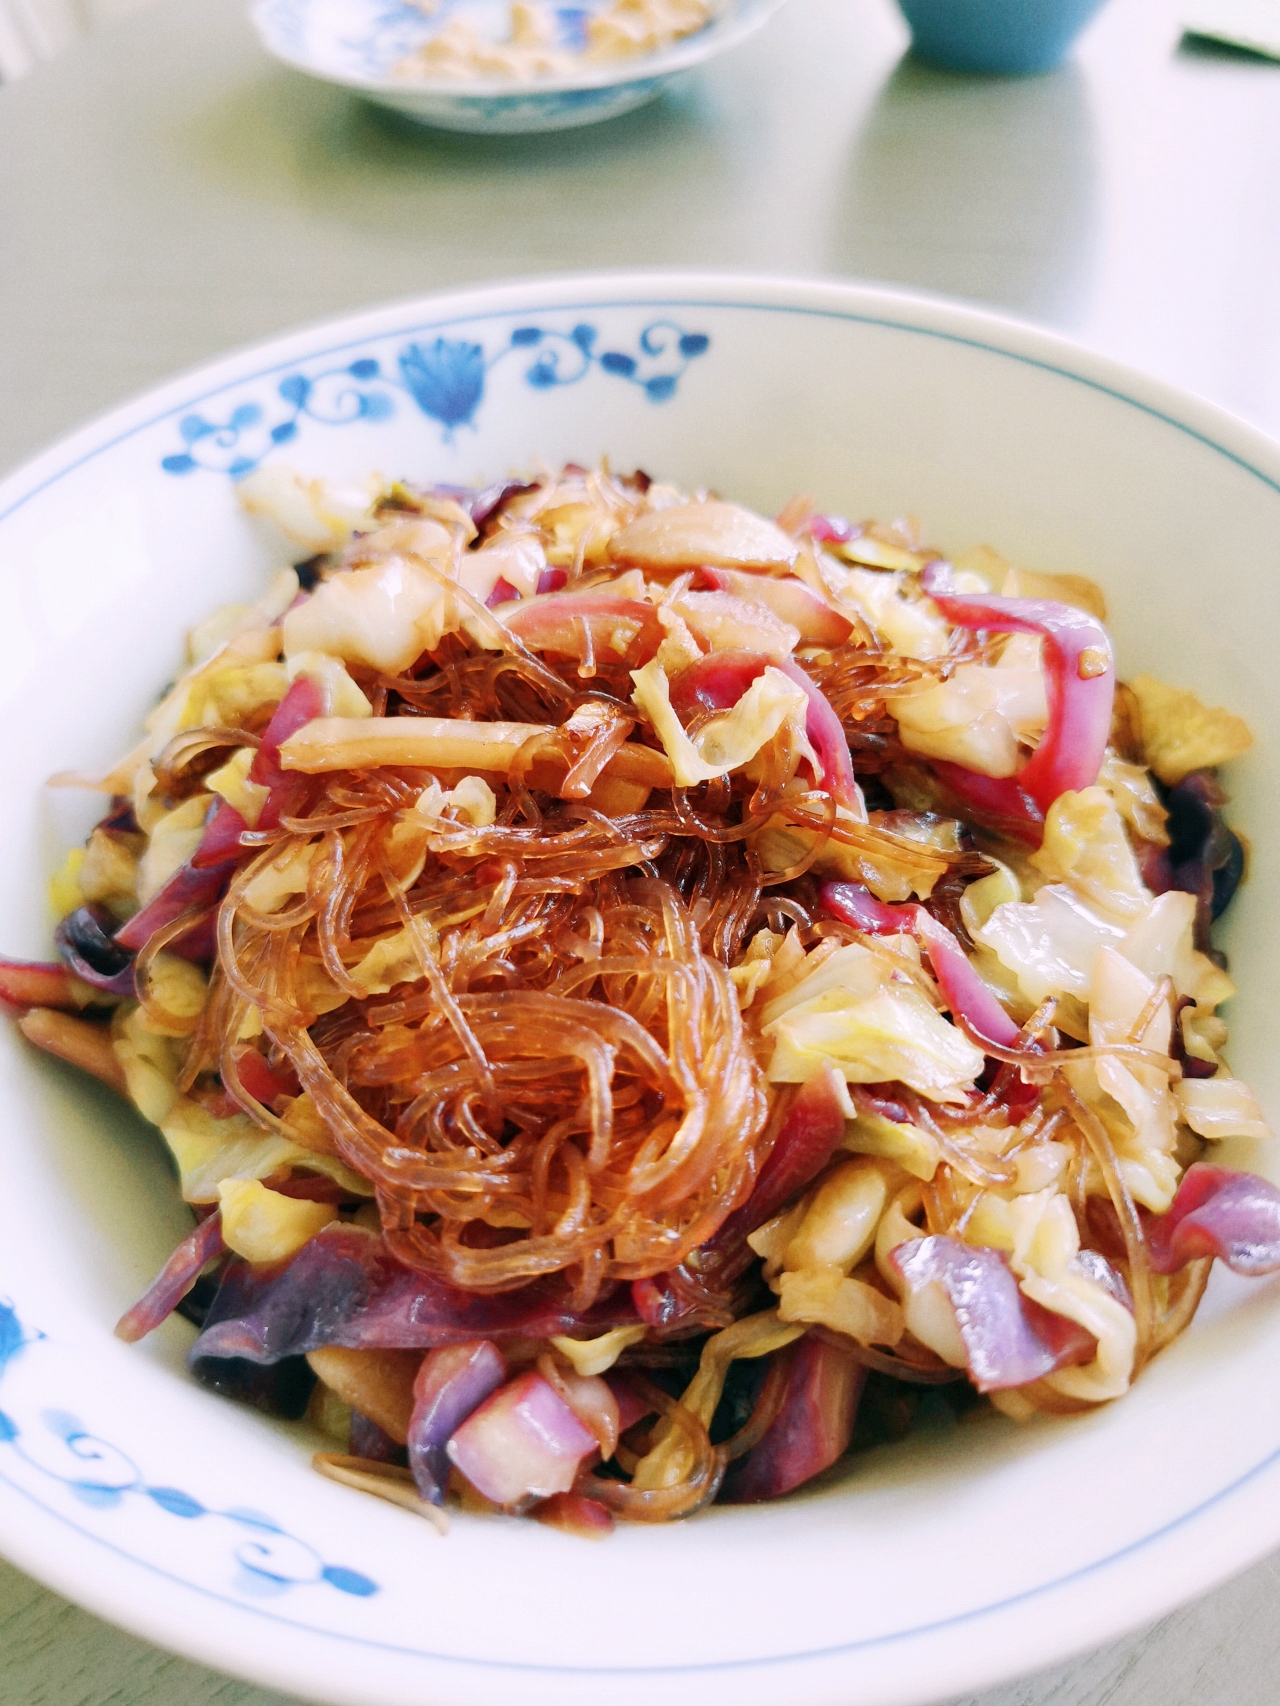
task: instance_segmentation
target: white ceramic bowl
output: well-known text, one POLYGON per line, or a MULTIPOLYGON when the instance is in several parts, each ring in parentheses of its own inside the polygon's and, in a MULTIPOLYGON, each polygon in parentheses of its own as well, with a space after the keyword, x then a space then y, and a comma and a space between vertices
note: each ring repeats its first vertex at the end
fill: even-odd
MULTIPOLYGON (((570 74, 520 83, 500 78, 400 80, 392 75, 392 67, 452 16, 464 16, 498 40, 504 32, 508 0, 445 0, 431 17, 407 0, 255 0, 249 11, 263 44, 275 57, 310 75, 351 88, 376 103, 435 127, 471 133, 512 134, 573 128, 616 116, 651 101, 675 78, 748 37, 775 12, 783 0, 715 0, 712 20, 701 30, 656 53, 595 65, 583 64, 570 74)), ((549 8, 559 21, 599 8, 599 0, 582 0, 572 11, 549 8)))
MULTIPOLYGON (((182 1367, 192 1330, 178 1319, 138 1348, 118 1345, 110 1330, 187 1225, 158 1138, 102 1091, 29 1051, 9 1028, 0 1029, 0 1546, 15 1562, 98 1613, 191 1656, 293 1693, 372 1706, 650 1706, 657 1693, 672 1706, 899 1706, 972 1690, 1103 1641, 1207 1588, 1280 1542, 1280 1285, 1215 1277, 1202 1317, 1117 1406, 1020 1429, 995 1417, 848 1461, 823 1485, 772 1507, 715 1509, 681 1526, 625 1529, 594 1547, 530 1523, 459 1518, 445 1542, 416 1518, 314 1477, 305 1435, 197 1389, 182 1367)), ((45 877, 94 817, 94 802, 41 789, 50 771, 112 760, 178 659, 182 631, 221 599, 250 596, 271 561, 267 546, 236 507, 231 476, 270 456, 318 473, 368 472, 470 483, 543 461, 608 457, 773 510, 799 490, 854 516, 921 514, 932 539, 955 550, 983 540, 1040 569, 1094 574, 1109 590, 1123 665, 1162 673, 1246 714, 1260 739, 1233 774, 1253 865, 1225 936, 1243 992, 1234 1015, 1232 1062, 1280 1112, 1280 1063, 1271 1039, 1277 1003, 1277 628, 1280 450, 1222 414, 1041 333, 956 307, 872 290, 760 280, 645 275, 536 281, 383 308, 277 339, 173 382, 71 436, 0 487, 0 659, 5 741, 0 943, 9 954, 48 953, 45 877)))

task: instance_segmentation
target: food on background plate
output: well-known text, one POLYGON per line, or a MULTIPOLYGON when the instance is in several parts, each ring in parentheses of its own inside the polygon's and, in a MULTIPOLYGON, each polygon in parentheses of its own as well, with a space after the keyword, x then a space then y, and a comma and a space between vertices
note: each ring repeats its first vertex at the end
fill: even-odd
POLYGON ((1245 1275, 1280 1270, 1280 1191, 1211 1159, 1217 1140, 1269 1136, 1254 1095, 1227 1067, 1220 1005, 1234 989, 1208 934, 1244 871, 1215 768, 1249 745, 1241 720, 1144 676, 1117 686, 1101 593, 1086 579, 1029 573, 982 549, 949 563, 907 521, 857 527, 798 498, 776 519, 634 475, 571 468, 477 491, 398 484, 339 489, 270 467, 241 483, 242 499, 306 553, 252 606, 223 609, 191 634, 187 669, 148 717, 143 741, 104 778, 62 777, 110 795, 110 809, 53 880, 59 960, 0 964, 0 988, 29 1040, 113 1085, 165 1134, 195 1226, 117 1331, 134 1341, 179 1309, 199 1325, 190 1367, 212 1389, 286 1416, 308 1412, 336 1446, 315 1460, 324 1473, 436 1517, 446 1502, 525 1513, 583 1534, 786 1494, 857 1448, 985 1400, 1018 1420, 1115 1400, 1193 1317, 1215 1256, 1245 1275))
MULTIPOLYGON (((439 29, 393 65, 390 76, 404 83, 442 78, 461 81, 493 77, 524 81, 572 75, 588 68, 659 52, 707 26, 714 12, 707 0, 609 0, 601 7, 568 12, 538 4, 536 0, 512 0, 502 40, 485 31, 484 19, 456 13, 439 29)), ((433 17, 438 8, 433 0, 414 0, 425 14, 433 17)))

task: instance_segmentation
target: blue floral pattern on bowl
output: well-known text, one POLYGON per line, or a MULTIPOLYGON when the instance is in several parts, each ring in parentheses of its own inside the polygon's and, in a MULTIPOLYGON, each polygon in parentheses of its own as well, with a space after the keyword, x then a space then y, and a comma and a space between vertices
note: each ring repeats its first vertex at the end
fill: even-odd
MULTIPOLYGON (((365 1599, 379 1591, 378 1584, 363 1572, 326 1562, 312 1545, 287 1532, 270 1517, 249 1509, 214 1509, 184 1489, 150 1483, 127 1453, 96 1435, 69 1412, 54 1408, 42 1408, 37 1419, 43 1438, 28 1424, 19 1422, 8 1409, 0 1408, 0 1452, 9 1452, 28 1469, 68 1490, 81 1505, 97 1511, 117 1509, 130 1496, 146 1500, 169 1516, 185 1521, 208 1519, 212 1525, 229 1525, 224 1542, 230 1550, 241 1592, 249 1595, 274 1594, 296 1587, 324 1584, 346 1595, 365 1599)), ((47 1341, 44 1333, 25 1329, 12 1303, 0 1298, 0 1384, 14 1358, 47 1341)))
POLYGON ((667 318, 649 321, 637 335, 633 351, 601 343, 598 327, 582 320, 563 330, 531 323, 517 324, 491 356, 474 338, 438 336, 401 345, 389 359, 371 353, 311 372, 291 371, 278 381, 270 403, 244 399, 218 421, 193 412, 179 420, 178 433, 185 446, 162 458, 164 471, 178 476, 202 469, 241 478, 254 470, 271 451, 296 439, 304 420, 331 427, 385 420, 407 396, 423 415, 439 423, 445 442, 451 442, 459 428, 472 425, 485 397, 488 376, 502 361, 524 359, 523 381, 537 391, 578 384, 595 370, 639 388, 650 402, 660 404, 672 398, 688 365, 709 349, 710 337, 667 318))

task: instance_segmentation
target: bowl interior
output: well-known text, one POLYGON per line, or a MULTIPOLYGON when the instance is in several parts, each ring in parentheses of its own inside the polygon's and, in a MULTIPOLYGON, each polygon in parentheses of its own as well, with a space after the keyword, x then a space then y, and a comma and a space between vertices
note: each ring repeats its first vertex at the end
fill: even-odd
MULTIPOLYGON (((187 1227, 158 1138, 106 1094, 28 1052, 8 1027, 0 1032, 0 1128, 7 1186, 0 1203, 0 1469, 0 1546, 43 1579, 153 1638, 296 1693, 363 1702, 645 1699, 660 1685, 671 1699, 905 1702, 991 1683, 1158 1614, 1280 1539, 1276 1500, 1256 1497, 1280 1444, 1280 1392, 1269 1372, 1280 1349, 1280 1286, 1216 1278, 1201 1319, 1119 1406, 1021 1430, 994 1417, 845 1462, 825 1483, 775 1508, 715 1510, 676 1528, 632 1528, 594 1549, 532 1525, 461 1518, 444 1544, 413 1518, 312 1477, 305 1436, 195 1389, 182 1370, 191 1328, 176 1320, 140 1348, 116 1345, 110 1328, 187 1227)), ((238 510, 233 477, 269 458, 321 475, 381 473, 477 484, 531 464, 600 459, 728 494, 771 513, 799 490, 853 517, 917 514, 944 549, 987 543, 1030 567, 1091 575, 1107 589, 1123 673, 1150 670, 1247 716, 1258 742, 1230 777, 1252 866, 1223 936, 1239 985, 1230 1058, 1276 1116, 1280 1073, 1265 1019, 1280 996, 1275 918, 1278 688, 1269 643, 1277 613, 1280 453, 1224 418, 1048 339, 959 309, 834 287, 644 278, 537 283, 379 311, 283 339, 176 382, 50 451, 0 492, 1 692, 10 734, 1 759, 10 826, 1 848, 0 947, 35 959, 48 953, 47 875, 98 815, 94 796, 42 788, 52 771, 103 767, 125 749, 148 704, 178 664, 183 630, 220 601, 249 598, 280 553, 238 510)), ((1243 1146, 1228 1161, 1275 1170, 1243 1146)))
MULTIPOLYGON (((494 76, 459 79, 441 76, 404 79, 395 75, 394 66, 456 14, 488 38, 501 39, 507 34, 509 7, 504 0, 451 0, 429 15, 409 0, 388 6, 381 0, 254 0, 249 13, 266 47, 278 57, 311 74, 358 89, 407 111, 475 106, 478 102, 531 106, 565 94, 618 87, 675 74, 736 43, 759 27, 783 0, 713 0, 710 20, 700 29, 655 52, 600 62, 582 61, 563 73, 525 81, 494 76)), ((599 11, 605 0, 591 0, 587 8, 552 10, 558 45, 570 46, 576 41, 583 10, 599 11)))

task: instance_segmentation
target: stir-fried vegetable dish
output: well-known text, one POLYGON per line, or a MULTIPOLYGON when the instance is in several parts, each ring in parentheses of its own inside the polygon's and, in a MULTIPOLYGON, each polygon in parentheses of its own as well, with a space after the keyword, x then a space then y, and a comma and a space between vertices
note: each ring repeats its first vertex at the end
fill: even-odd
POLYGON ((480 491, 379 482, 351 491, 271 469, 242 482, 244 505, 292 539, 294 557, 255 606, 223 609, 191 635, 186 669, 147 718, 144 739, 105 777, 62 777, 110 797, 103 819, 54 879, 57 960, 0 963, 0 990, 30 1041, 111 1083, 164 1134, 195 1224, 117 1332, 135 1341, 178 1309, 198 1326, 189 1366, 213 1390, 324 1429, 323 1472, 436 1517, 446 1503, 529 1514, 582 1533, 778 1496, 925 1417, 989 1403, 1016 1420, 1113 1401, 1192 1319, 1215 1257, 1243 1275, 1280 1270, 1280 1192, 1263 1178, 1215 1164, 1216 1142, 1269 1136, 1254 1095, 1227 1067, 1220 1005, 1234 990, 1208 932, 1243 875, 1244 845, 1224 823, 1217 767, 1249 745, 1241 720, 1145 676, 1117 684, 1101 593, 1087 580, 1014 568, 986 548, 947 561, 911 521, 857 526, 795 499, 775 521, 705 493, 573 467, 480 491))

